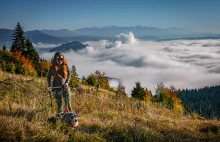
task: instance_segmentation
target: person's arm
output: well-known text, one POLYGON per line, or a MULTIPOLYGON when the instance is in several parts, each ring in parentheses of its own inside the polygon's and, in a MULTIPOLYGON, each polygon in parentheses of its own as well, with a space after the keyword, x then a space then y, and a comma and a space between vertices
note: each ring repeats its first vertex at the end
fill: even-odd
POLYGON ((69 83, 71 78, 71 72, 69 68, 68 67, 67 65, 67 69, 68 75, 66 81, 66 83, 69 83))
POLYGON ((63 87, 68 88, 71 76, 71 73, 69 68, 68 67, 67 65, 67 71, 68 75, 66 81, 65 82, 65 86, 63 87))
POLYGON ((51 87, 51 82, 52 70, 52 66, 51 66, 48 72, 47 79, 48 88, 51 87))

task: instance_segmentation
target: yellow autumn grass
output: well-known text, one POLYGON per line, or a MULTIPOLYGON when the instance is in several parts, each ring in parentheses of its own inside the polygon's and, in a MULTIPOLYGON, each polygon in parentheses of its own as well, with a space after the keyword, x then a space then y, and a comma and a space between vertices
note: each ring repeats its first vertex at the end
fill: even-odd
POLYGON ((14 75, 0 71, 0 141, 82 141, 162 141, 220 141, 220 122, 217 120, 201 120, 195 115, 183 115, 174 111, 166 109, 156 104, 150 104, 145 102, 132 99, 128 97, 118 96, 111 92, 101 89, 97 92, 93 87, 81 85, 82 92, 80 92, 76 89, 72 89, 71 103, 74 112, 78 113, 79 127, 74 129, 60 122, 55 125, 50 124, 47 120, 56 113, 55 101, 53 99, 53 107, 50 106, 50 98, 46 89, 46 78, 34 78, 17 75, 14 75))

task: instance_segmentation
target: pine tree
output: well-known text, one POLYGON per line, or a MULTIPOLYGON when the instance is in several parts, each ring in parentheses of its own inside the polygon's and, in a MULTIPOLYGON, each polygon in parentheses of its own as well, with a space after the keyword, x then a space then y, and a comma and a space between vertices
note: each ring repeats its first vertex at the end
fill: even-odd
POLYGON ((33 46, 31 41, 28 39, 27 39, 25 44, 27 49, 27 50, 28 51, 24 52, 25 56, 29 58, 32 62, 32 63, 35 68, 39 65, 39 61, 40 59, 39 55, 33 46))
POLYGON ((15 51, 22 52, 23 55, 26 50, 25 41, 25 39, 23 29, 20 24, 19 22, 18 22, 16 27, 14 31, 14 33, 12 37, 13 37, 13 42, 11 48, 12 49, 9 51, 13 52, 17 52, 15 51))
POLYGON ((138 82, 140 81, 136 82, 136 87, 133 88, 131 96, 134 98, 141 100, 144 100, 146 96, 145 89, 142 87, 140 82, 138 82))
POLYGON ((3 44, 2 50, 6 50, 6 46, 4 45, 3 44))

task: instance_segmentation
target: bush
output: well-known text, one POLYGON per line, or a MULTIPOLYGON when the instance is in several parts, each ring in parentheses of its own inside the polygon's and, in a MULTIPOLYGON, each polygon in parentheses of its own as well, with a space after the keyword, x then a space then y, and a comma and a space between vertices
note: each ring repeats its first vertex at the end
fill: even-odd
POLYGON ((0 61, 3 63, 0 65, 0 69, 4 71, 11 72, 9 73, 14 73, 26 75, 36 76, 37 74, 35 69, 32 65, 32 63, 29 59, 22 55, 21 56, 21 52, 16 52, 12 53, 8 51, 4 50, 0 50, 0 61))
POLYGON ((91 75, 87 77, 86 81, 88 85, 95 86, 97 86, 98 82, 98 80, 97 76, 96 76, 93 74, 91 74, 91 75))

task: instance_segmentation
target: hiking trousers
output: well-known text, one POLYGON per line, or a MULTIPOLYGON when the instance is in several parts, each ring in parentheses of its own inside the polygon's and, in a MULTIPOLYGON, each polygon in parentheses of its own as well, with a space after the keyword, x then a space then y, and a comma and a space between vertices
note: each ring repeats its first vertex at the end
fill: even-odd
POLYGON ((72 111, 71 105, 70 101, 71 95, 69 88, 66 89, 66 90, 61 93, 58 93, 62 90, 60 89, 58 89, 54 90, 53 95, 54 93, 54 97, 56 101, 57 107, 57 112, 59 113, 63 112, 62 103, 62 98, 63 98, 65 105, 65 109, 68 108, 70 112, 71 111, 72 111))

